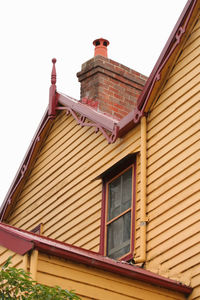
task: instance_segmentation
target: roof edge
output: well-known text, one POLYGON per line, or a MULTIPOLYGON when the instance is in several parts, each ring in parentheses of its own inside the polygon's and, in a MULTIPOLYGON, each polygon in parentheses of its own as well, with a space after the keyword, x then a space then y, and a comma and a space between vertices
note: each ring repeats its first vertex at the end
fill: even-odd
POLYGON ((23 255, 25 254, 34 248, 34 244, 33 242, 23 238, 20 238, 17 236, 12 232, 10 232, 4 228, 0 227, 0 245, 18 254, 23 255))
POLYGON ((103 134, 108 141, 108 143, 114 143, 116 140, 118 136, 118 121, 115 119, 95 110, 89 106, 86 105, 70 97, 60 93, 56 92, 56 95, 57 103, 62 105, 61 107, 59 106, 56 107, 56 110, 66 110, 67 115, 70 114, 72 115, 79 125, 84 126, 94 127, 96 133, 99 131, 103 134), (87 123, 86 118, 90 121, 92 122, 88 122, 87 123), (109 130, 110 134, 107 134, 109 130))
POLYGON ((70 97, 57 92, 53 85, 53 91, 51 91, 52 85, 50 88, 50 98, 54 97, 55 99, 50 102, 54 102, 55 102, 55 106, 52 110, 51 105, 53 103, 49 103, 49 104, 32 140, 18 170, 10 187, 0 208, 0 221, 3 221, 7 210, 9 206, 11 207, 13 201, 13 197, 16 194, 20 184, 24 181, 25 177, 28 173, 35 149, 42 143, 43 139, 41 137, 42 133, 50 128, 52 123, 56 116, 59 110, 66 110, 66 113, 72 115, 79 125, 83 126, 87 126, 94 127, 96 134, 99 130, 109 142, 107 143, 114 143, 118 136, 118 121, 108 116, 96 111, 90 107, 70 97), (86 118, 88 118, 90 122, 86 122, 86 118), (60 104, 61 106, 56 106, 60 104), (54 111, 54 113, 50 112, 54 111))
POLYGON ((35 148, 39 146, 42 142, 41 136, 44 130, 45 130, 50 126, 52 121, 54 117, 50 116, 49 116, 48 112, 48 108, 47 108, 33 138, 24 157, 20 166, 9 189, 2 204, 0 208, 0 221, 3 221, 7 208, 11 205, 13 200, 13 196, 17 190, 17 189, 24 179, 28 172, 35 148))
POLYGON ((145 110, 149 99, 155 86, 156 82, 160 81, 162 75, 162 71, 165 66, 182 40, 187 28, 193 12, 197 3, 197 0, 188 0, 185 6, 166 43, 145 85, 138 99, 136 108, 126 116, 120 120, 118 125, 119 127, 119 131, 118 136, 120 137, 127 133, 131 129, 138 124, 142 116, 146 114, 145 110))
MULTIPOLYGON (((0 233, 4 231, 6 235, 10 235, 14 236, 18 240, 18 244, 23 248, 22 241, 30 242, 34 245, 33 247, 41 252, 66 259, 100 269, 107 271, 130 278, 136 280, 142 281, 146 283, 165 288, 187 295, 191 293, 193 289, 176 281, 166 278, 148 271, 136 266, 123 262, 117 261, 94 252, 87 250, 61 242, 42 236, 37 235, 31 232, 16 228, 12 226, 6 224, 0 223, 0 233)), ((24 252, 32 250, 27 248, 24 252)), ((3 242, 0 240, 0 244, 3 242)))

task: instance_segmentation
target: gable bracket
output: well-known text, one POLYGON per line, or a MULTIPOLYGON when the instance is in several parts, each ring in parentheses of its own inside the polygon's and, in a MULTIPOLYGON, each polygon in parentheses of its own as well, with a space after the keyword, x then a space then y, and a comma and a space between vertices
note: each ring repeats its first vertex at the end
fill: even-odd
MULTIPOLYGON (((147 94, 146 99, 142 107, 141 108, 141 112, 138 108, 140 107, 137 107, 136 112, 139 114, 140 111, 140 116, 143 116, 146 105, 149 98, 154 87, 155 83, 161 79, 161 72, 168 60, 174 51, 176 47, 177 47, 181 40, 181 38, 185 31, 186 23, 183 28, 181 25, 180 28, 178 30, 176 35, 175 36, 175 41, 172 47, 169 52, 164 59, 157 72, 153 80, 150 88, 147 94)), ((136 121, 135 119, 134 121, 136 121)))
POLYGON ((87 122, 86 119, 87 118, 84 114, 80 114, 78 115, 74 110, 69 107, 65 106, 67 107, 58 107, 55 109, 60 110, 66 110, 66 114, 69 115, 71 114, 73 117, 81 127, 87 126, 96 128, 95 129, 95 133, 96 133, 100 131, 104 136, 107 140, 109 144, 114 143, 116 140, 118 136, 119 127, 115 124, 112 130, 110 136, 107 132, 98 122, 87 122))
POLYGON ((41 140, 41 135, 46 127, 48 122, 54 119, 53 118, 52 116, 45 115, 44 121, 43 122, 39 128, 39 129, 31 144, 29 149, 23 162, 11 187, 5 199, 0 212, 0 221, 3 221, 4 216, 7 209, 9 205, 12 205, 13 200, 13 196, 27 173, 29 169, 34 152, 36 147, 40 144, 41 140))
POLYGON ((138 100, 138 104, 134 112, 134 122, 138 123, 140 119, 144 114, 145 109, 148 101, 156 82, 160 80, 162 76, 161 72, 181 41, 182 36, 183 36, 186 31, 189 22, 195 6, 197 2, 196 0, 195 1, 191 1, 184 11, 184 15, 183 19, 181 14, 180 20, 175 27, 164 49, 155 67, 156 73, 153 74, 154 70, 153 71, 149 78, 149 80, 151 80, 147 86, 146 91, 144 88, 143 94, 142 92, 138 100), (157 71, 156 69, 157 66, 157 71))

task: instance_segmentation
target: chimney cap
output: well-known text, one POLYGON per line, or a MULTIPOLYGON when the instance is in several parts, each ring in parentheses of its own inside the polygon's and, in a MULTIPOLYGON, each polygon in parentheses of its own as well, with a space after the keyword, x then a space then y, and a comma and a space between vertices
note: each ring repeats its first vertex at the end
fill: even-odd
POLYGON ((95 46, 94 52, 94 56, 100 55, 106 57, 107 57, 107 46, 110 44, 109 41, 103 38, 98 38, 100 39, 97 39, 93 41, 93 45, 95 46))
POLYGON ((101 44, 101 45, 104 44, 102 45, 106 47, 110 44, 109 41, 103 38, 100 38, 93 41, 93 43, 94 46, 97 46, 101 44))

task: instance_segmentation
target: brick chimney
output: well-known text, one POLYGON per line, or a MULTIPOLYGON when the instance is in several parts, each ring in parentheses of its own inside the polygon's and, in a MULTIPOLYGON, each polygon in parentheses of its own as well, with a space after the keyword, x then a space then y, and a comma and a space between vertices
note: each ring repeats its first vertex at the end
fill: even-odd
POLYGON ((82 65, 82 70, 76 74, 81 85, 81 102, 89 105, 100 111, 117 119, 121 119, 131 111, 133 110, 136 105, 139 96, 147 79, 147 77, 119 63, 107 58, 107 47, 110 43, 106 40, 101 38, 94 41, 93 43, 95 47, 94 52, 94 57, 82 65))

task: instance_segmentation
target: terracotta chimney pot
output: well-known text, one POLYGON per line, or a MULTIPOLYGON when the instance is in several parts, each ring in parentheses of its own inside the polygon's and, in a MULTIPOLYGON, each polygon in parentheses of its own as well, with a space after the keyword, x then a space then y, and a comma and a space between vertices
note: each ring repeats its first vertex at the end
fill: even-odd
POLYGON ((100 39, 97 39, 93 41, 93 45, 95 46, 94 52, 94 56, 100 55, 107 58, 107 46, 109 45, 109 41, 103 38, 98 38, 100 39))

